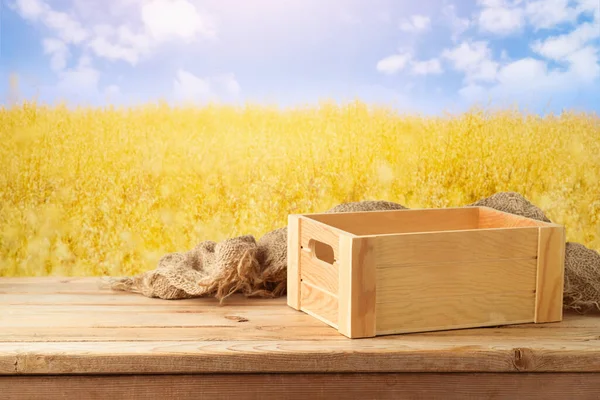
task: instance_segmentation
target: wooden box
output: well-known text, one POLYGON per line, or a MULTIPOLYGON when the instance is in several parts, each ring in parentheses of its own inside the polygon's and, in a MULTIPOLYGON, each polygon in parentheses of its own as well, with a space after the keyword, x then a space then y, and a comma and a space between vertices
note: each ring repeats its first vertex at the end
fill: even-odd
POLYGON ((371 337, 379 335, 529 323, 562 321, 565 238, 564 226, 542 222, 483 207, 454 208, 290 215, 288 222, 288 305, 313 316, 335 328, 349 338, 371 337))

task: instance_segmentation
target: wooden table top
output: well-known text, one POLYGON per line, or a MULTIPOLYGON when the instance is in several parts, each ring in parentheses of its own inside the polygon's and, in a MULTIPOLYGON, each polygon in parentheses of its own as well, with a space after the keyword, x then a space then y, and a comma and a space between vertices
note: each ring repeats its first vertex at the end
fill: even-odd
POLYGON ((53 374, 163 374, 192 373, 377 372, 600 372, 600 314, 581 315, 566 312, 562 323, 529 324, 498 327, 388 336, 366 339, 348 339, 317 319, 288 307, 285 299, 248 299, 238 296, 230 297, 222 307, 214 299, 164 300, 147 298, 141 295, 100 289, 97 278, 0 278, 0 375, 53 374))

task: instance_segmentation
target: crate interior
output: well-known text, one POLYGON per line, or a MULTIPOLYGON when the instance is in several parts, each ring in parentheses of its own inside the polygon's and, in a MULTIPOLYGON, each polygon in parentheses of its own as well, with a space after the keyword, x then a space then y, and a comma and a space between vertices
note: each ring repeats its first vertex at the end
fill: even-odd
POLYGON ((530 219, 484 207, 463 207, 459 208, 403 210, 320 214, 308 214, 307 217, 352 234, 361 236, 368 235, 408 233, 467 230, 507 228, 541 226, 550 225, 543 222, 530 219))

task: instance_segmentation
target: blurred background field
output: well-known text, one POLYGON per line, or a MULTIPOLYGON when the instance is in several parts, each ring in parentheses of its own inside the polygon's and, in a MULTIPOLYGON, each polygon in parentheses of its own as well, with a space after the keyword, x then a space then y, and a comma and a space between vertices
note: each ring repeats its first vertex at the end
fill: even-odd
POLYGON ((161 104, 119 109, 49 107, 27 104, 0 110, 0 276, 89 275, 128 275, 154 268, 159 258, 169 252, 189 250, 202 240, 220 240, 242 234, 260 235, 286 225, 288 213, 321 212, 341 202, 377 199, 399 202, 411 208, 461 206, 500 191, 517 191, 542 208, 552 221, 567 225, 567 238, 600 251, 600 119, 596 114, 572 113, 542 116, 509 110, 491 111, 473 109, 468 113, 438 117, 402 116, 390 110, 358 102, 342 105, 326 103, 291 110, 248 105, 240 107, 214 105, 201 108, 172 108, 161 104))

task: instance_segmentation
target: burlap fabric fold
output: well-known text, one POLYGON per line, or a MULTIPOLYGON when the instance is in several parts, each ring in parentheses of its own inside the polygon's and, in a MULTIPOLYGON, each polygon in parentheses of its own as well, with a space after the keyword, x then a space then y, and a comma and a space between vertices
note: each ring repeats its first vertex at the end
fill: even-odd
MULTIPOLYGON (((156 269, 132 277, 108 278, 110 289, 141 293, 145 296, 166 299, 181 299, 204 296, 213 296, 222 301, 233 293, 241 293, 247 296, 274 297, 285 295, 286 275, 287 228, 283 227, 268 233, 258 240, 249 235, 232 238, 221 242, 203 241, 194 248, 186 252, 168 254, 161 258, 156 269)), ((600 254, 578 243, 567 242, 565 260, 564 308, 583 312, 600 309, 600 254)), ((516 192, 501 192, 467 206, 485 206, 509 213, 551 223, 543 211, 516 192)), ((325 212, 328 213, 407 209, 402 204, 385 201, 364 201, 341 204, 325 212)))

